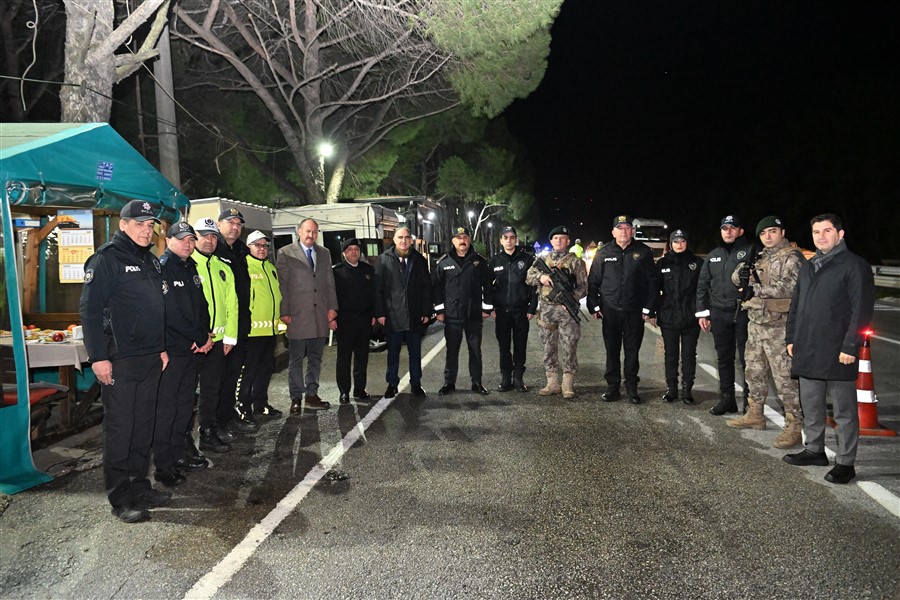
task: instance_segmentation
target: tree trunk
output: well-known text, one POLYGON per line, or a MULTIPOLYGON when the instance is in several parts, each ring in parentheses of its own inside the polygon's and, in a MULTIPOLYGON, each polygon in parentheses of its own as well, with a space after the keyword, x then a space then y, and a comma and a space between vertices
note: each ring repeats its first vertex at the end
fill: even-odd
POLYGON ((94 0, 90 2, 76 2, 65 0, 66 19, 65 81, 71 85, 62 85, 60 96, 62 107, 62 122, 75 123, 104 122, 109 120, 112 102, 112 89, 116 79, 116 65, 112 57, 93 57, 90 51, 91 47, 99 44, 111 35, 115 17, 112 0, 94 0))
POLYGON ((327 186, 326 203, 333 204, 338 202, 344 179, 346 173, 347 161, 346 154, 342 153, 335 164, 330 177, 327 181, 327 186))

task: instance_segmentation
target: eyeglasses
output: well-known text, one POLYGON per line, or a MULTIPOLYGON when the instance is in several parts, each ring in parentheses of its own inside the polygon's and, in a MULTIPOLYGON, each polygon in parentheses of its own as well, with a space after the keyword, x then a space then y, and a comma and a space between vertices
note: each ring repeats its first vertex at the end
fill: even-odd
POLYGON ((254 243, 250 245, 252 245, 258 248, 263 249, 268 249, 271 245, 267 243, 254 243))

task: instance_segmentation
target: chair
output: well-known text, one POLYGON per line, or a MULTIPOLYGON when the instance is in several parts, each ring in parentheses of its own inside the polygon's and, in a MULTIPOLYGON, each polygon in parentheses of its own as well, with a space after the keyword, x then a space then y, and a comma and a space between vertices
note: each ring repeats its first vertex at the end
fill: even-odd
MULTIPOLYGON (((69 387, 48 383, 29 383, 29 402, 31 409, 30 419, 31 439, 33 440, 43 435, 46 424, 51 415, 53 403, 58 403, 68 396, 69 387)), ((3 382, 2 386, 3 396, 0 408, 12 407, 18 403, 18 393, 15 364, 12 347, 2 346, 0 352, 3 368, 3 382)))

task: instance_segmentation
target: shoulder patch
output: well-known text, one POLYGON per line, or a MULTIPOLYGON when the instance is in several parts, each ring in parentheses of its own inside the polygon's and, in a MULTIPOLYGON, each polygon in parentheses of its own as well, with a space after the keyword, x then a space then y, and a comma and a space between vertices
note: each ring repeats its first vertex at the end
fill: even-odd
POLYGON ((154 257, 152 260, 153 264, 155 268, 158 273, 161 273, 161 267, 159 261, 154 257))
POLYGON ((94 277, 94 269, 90 268, 91 269, 86 269, 84 275, 84 284, 88 284, 92 282, 94 277))
POLYGON ((747 252, 743 250, 741 250, 736 255, 738 260, 740 260, 744 258, 747 254, 747 252))
POLYGON ((194 275, 193 278, 193 282, 197 288, 203 287, 202 286, 202 281, 199 275, 194 275))
POLYGON ((689 269, 693 271, 697 269, 698 267, 697 263, 693 262, 692 262, 688 264, 689 268, 689 269))
POLYGON ((162 291, 163 295, 166 295, 169 291, 169 287, 168 283, 164 278, 162 281, 162 291))

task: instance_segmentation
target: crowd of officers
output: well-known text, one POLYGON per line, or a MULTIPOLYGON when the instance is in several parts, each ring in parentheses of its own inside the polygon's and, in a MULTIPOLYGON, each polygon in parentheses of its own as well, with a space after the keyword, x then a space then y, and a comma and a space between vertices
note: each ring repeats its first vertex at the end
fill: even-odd
MULTIPOLYGON (((589 274, 582 259, 569 249, 569 229, 561 225, 550 232, 552 251, 538 262, 520 247, 514 227, 501 229, 501 251, 488 260, 473 249, 468 228, 455 229, 450 250, 430 270, 424 256, 413 250, 410 229, 400 227, 374 267, 363 259, 360 241, 352 238, 342 244, 343 261, 332 268, 329 251, 317 244, 318 224, 309 218, 297 225, 298 242, 280 250, 276 264, 269 259, 270 237, 255 230, 242 242, 243 216, 235 209, 224 210, 218 218, 174 223, 166 232, 166 249, 158 259, 150 250, 157 217, 152 204, 135 200, 123 207, 118 232, 87 261, 80 309, 89 359, 102 391, 104 483, 113 514, 126 523, 147 520, 150 509, 168 504, 172 493, 153 488, 148 477, 152 455, 155 481, 171 488, 184 482, 189 471, 209 466, 204 452, 227 453, 235 437, 259 431, 258 417, 282 417, 268 398, 277 335, 285 332, 291 357, 288 370, 291 413, 331 407, 318 393, 323 351, 329 332, 337 336, 336 380, 341 404, 375 402, 366 389, 369 343, 376 322, 382 327, 387 345, 386 398, 394 398, 400 389, 399 364, 403 345, 408 349, 410 395, 423 399, 421 341, 432 320, 442 322, 446 346, 442 396, 456 392, 461 344, 466 341, 471 392, 485 395, 481 351, 483 319, 494 318, 500 365, 499 392, 529 391, 524 380, 527 336, 532 319, 539 327, 546 383, 539 395, 573 398, 581 315, 570 307, 585 298, 589 313, 601 321, 606 357, 604 402, 618 401, 624 376, 626 399, 640 404, 638 355, 646 321, 661 328, 665 350, 666 402, 691 403, 700 330, 712 332, 718 359, 720 400, 710 411, 717 415, 739 412, 735 398, 735 357, 745 369, 744 414, 727 422, 732 427, 763 429, 769 371, 785 410, 785 427, 774 446, 787 449, 801 444, 801 427, 806 427, 807 449, 784 459, 794 465, 828 465, 824 452, 825 394, 841 403, 834 415, 843 428, 853 429, 856 412, 853 363, 874 303, 871 269, 845 248, 840 220, 832 214, 814 218, 812 228, 818 254, 809 262, 786 240, 781 220, 773 215, 757 224, 760 248, 744 240, 740 219, 732 214, 721 219, 721 244, 702 261, 688 249, 688 234, 679 228, 670 235, 671 251, 655 263, 650 248, 635 239, 631 217, 620 214, 613 221, 613 241, 596 252, 589 274), (821 288, 842 296, 824 304, 811 299, 821 288), (841 369, 819 355, 833 350, 841 369), (824 323, 835 323, 836 333, 819 332, 824 323)), ((836 467, 825 478, 840 484, 852 479, 857 440, 842 434, 836 467)))

